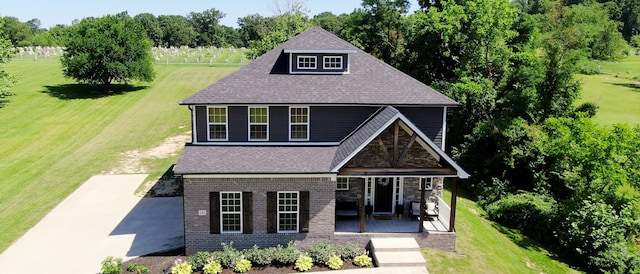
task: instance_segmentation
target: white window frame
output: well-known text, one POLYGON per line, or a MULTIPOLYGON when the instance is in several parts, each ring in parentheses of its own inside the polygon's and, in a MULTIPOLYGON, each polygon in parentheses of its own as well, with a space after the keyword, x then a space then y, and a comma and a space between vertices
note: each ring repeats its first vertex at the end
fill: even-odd
MULTIPOLYGON (((220 198, 219 196, 220 204, 220 229, 221 233, 235 234, 239 234, 243 232, 243 210, 242 206, 243 202, 243 197, 242 192, 237 192, 230 191, 226 192, 220 192, 220 198), (223 195, 225 194, 239 194, 240 200, 240 210, 238 211, 224 211, 223 208, 223 195), (225 231, 224 220, 224 215, 227 214, 236 214, 240 216, 240 225, 239 230, 235 231, 236 230, 230 231, 225 231)), ((237 200, 234 197, 233 200, 237 200)), ((231 199, 226 199, 229 200, 231 199)))
POLYGON ((248 114, 248 140, 251 141, 268 141, 269 139, 269 107, 267 106, 250 106, 247 108, 248 114), (258 109, 258 108, 262 109, 262 108, 266 109, 266 122, 251 122, 251 109, 258 109), (262 138, 258 139, 254 138, 251 137, 251 126, 253 126, 254 125, 265 125, 266 127, 266 138, 262 138))
POLYGON ((433 190, 433 177, 420 177, 419 184, 419 190, 422 190, 424 185, 425 186, 426 186, 424 190, 430 191, 433 190))
POLYGON ((349 187, 351 178, 349 177, 337 177, 336 180, 336 190, 349 190, 349 187), (341 187, 342 186, 344 187, 341 187))
POLYGON ((300 70, 313 70, 317 69, 317 56, 307 55, 298 55, 296 59, 296 68, 300 70), (311 60, 313 60, 313 66, 305 67, 301 66, 301 62, 304 64, 311 64, 311 60), (304 60, 304 59, 308 59, 309 60, 304 60))
POLYGON ((225 106, 208 106, 207 109, 207 140, 210 141, 228 141, 229 134, 228 119, 228 108, 225 106), (225 113, 225 121, 224 123, 216 122, 212 122, 210 119, 210 111, 213 109, 224 109, 225 113), (225 127, 225 138, 213 138, 211 137, 211 133, 210 126, 212 126, 213 125, 224 125, 225 127))
MULTIPOLYGON (((343 56, 323 56, 323 69, 326 70, 342 70, 343 68, 343 56), (328 59, 329 60, 334 58, 339 60, 339 67, 331 67, 327 66, 328 59)), ((335 63, 331 62, 329 63, 333 64, 335 63)))
POLYGON ((300 227, 300 191, 278 191, 277 194, 277 233, 299 233, 300 227), (280 195, 283 194, 292 194, 296 193, 296 211, 290 211, 280 210, 280 204, 281 200, 280 195), (296 230, 280 230, 281 224, 281 214, 295 214, 296 222, 296 230))
POLYGON ((308 141, 310 137, 310 108, 306 106, 290 106, 289 109, 289 141, 308 141), (292 122, 292 110, 295 109, 306 109, 306 122, 292 122), (292 127, 298 125, 305 125, 307 129, 306 132, 306 138, 293 138, 293 132, 292 127))

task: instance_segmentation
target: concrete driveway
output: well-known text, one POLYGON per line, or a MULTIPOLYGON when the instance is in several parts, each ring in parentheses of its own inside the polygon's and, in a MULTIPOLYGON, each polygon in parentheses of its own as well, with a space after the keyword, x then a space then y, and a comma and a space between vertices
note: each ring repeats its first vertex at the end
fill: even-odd
POLYGON ((0 272, 10 274, 39 273, 98 273, 101 267, 101 263, 106 257, 111 256, 127 259, 155 252, 173 249, 184 245, 183 208, 182 198, 142 198, 134 196, 134 192, 147 176, 142 174, 134 175, 102 175, 92 177, 56 207, 42 220, 0 255, 0 272))

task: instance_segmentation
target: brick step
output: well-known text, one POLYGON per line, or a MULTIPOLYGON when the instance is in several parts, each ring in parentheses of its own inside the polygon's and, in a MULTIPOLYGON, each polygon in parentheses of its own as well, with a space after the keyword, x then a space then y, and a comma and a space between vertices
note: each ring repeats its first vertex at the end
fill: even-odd
POLYGON ((374 252, 374 258, 378 267, 426 267, 426 262, 421 253, 416 251, 401 252, 397 251, 390 252, 374 252))

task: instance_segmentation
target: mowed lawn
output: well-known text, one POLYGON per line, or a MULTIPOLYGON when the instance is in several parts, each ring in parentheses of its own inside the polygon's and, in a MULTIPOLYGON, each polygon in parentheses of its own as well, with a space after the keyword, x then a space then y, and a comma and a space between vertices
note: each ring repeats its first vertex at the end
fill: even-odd
POLYGON ((602 68, 602 74, 594 75, 580 75, 578 76, 583 85, 582 95, 578 102, 591 102, 599 106, 598 112, 593 119, 598 125, 609 125, 617 123, 626 123, 632 125, 640 125, 640 57, 634 56, 625 59, 620 62, 604 64, 602 68))
MULTIPOLYGON (((12 61, 5 70, 20 77, 20 83, 14 86, 15 95, 8 98, 11 102, 0 110, 0 189, 0 252, 4 251, 9 245, 34 225, 63 199, 91 176, 109 170, 118 164, 121 153, 131 150, 155 147, 168 137, 182 134, 190 130, 190 117, 188 107, 177 105, 180 101, 238 68, 236 67, 215 67, 187 65, 155 65, 156 79, 153 83, 134 83, 132 91, 105 97, 99 97, 86 93, 87 86, 77 86, 72 80, 63 78, 59 61, 12 61)), ((169 167, 158 164, 148 168, 153 173, 161 173, 169 167)))

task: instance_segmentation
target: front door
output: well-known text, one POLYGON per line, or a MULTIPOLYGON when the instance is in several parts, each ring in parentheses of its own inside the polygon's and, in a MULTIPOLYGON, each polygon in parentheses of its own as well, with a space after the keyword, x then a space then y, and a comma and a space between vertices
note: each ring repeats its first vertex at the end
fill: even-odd
POLYGON ((375 196, 374 213, 392 213, 393 187, 394 185, 392 177, 384 177, 382 178, 375 178, 375 196))

